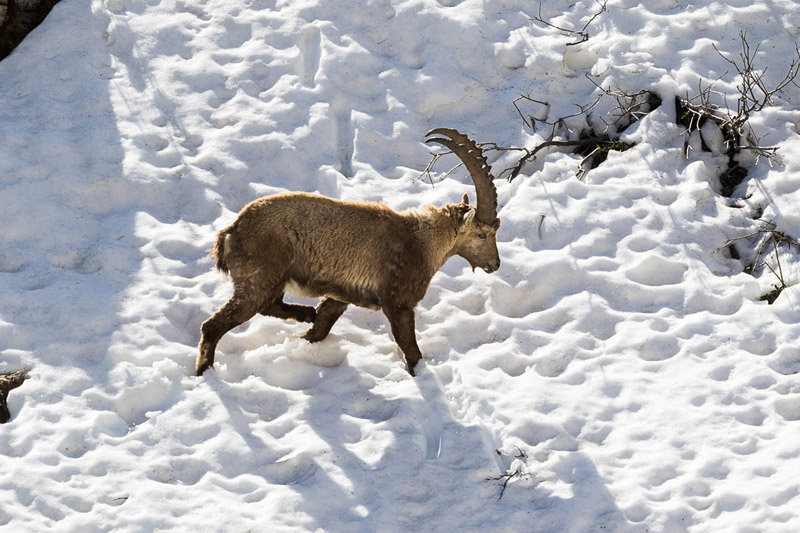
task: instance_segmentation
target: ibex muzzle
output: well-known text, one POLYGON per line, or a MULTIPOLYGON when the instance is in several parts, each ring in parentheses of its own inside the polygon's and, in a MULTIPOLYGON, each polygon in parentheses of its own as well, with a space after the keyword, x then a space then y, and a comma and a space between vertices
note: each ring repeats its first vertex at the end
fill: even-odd
POLYGON ((224 334, 258 314, 313 323, 312 327, 303 337, 311 342, 323 340, 349 304, 383 311, 389 321, 394 338, 404 354, 409 373, 414 376, 414 368, 421 356, 415 337, 414 308, 423 297, 432 278, 450 256, 458 255, 466 259, 473 269, 480 268, 491 274, 501 266, 495 238, 501 221, 496 217, 497 197, 490 166, 474 141, 453 129, 437 129, 428 133, 429 141, 444 145, 460 158, 470 173, 476 190, 476 207, 471 207, 465 194, 461 203, 396 212, 381 204, 349 202, 303 193, 288 193, 264 197, 246 206, 232 224, 218 234, 214 251, 217 269, 231 275, 234 287, 233 295, 228 302, 202 325, 196 371, 199 376, 214 363, 216 345, 224 334), (324 298, 317 308, 288 304, 283 301, 284 291, 324 298))

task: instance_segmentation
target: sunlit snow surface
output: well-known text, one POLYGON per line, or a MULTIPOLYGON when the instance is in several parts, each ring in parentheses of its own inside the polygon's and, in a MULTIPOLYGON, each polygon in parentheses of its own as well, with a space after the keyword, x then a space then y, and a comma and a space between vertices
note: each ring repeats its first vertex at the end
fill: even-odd
MULTIPOLYGON (((578 39, 533 20, 540 6, 532 1, 268 1, 64 0, 0 67, 0 372, 29 367, 29 380, 8 395, 12 421, 0 427, 0 525, 11 531, 506 531, 511 532, 796 531, 800 518, 800 357, 800 261, 785 245, 779 250, 786 288, 772 307, 757 299, 779 281, 765 266, 751 277, 723 246, 727 240, 754 232, 766 221, 800 239, 799 88, 791 84, 750 121, 765 146, 781 146, 773 167, 749 154, 740 158, 751 174, 730 200, 721 197, 717 176, 728 160, 697 148, 684 157, 684 129, 676 124, 674 97, 696 94, 701 77, 735 105, 736 72, 712 47, 735 59, 744 28, 769 86, 786 74, 800 33, 800 12, 793 1, 615 0, 586 28, 591 37, 579 50, 565 45, 578 39), (424 357, 415 379, 407 375, 383 314, 350 307, 326 341, 313 346, 298 338, 308 326, 259 316, 222 339, 214 368, 199 379, 193 374, 200 324, 227 299, 232 289, 206 256, 216 234, 250 200, 276 191, 301 190, 354 200, 382 201, 397 209, 457 201, 473 188, 461 170, 434 186, 418 177, 431 158, 423 134, 433 127, 456 127, 480 142, 532 147, 546 139, 550 127, 527 128, 512 102, 522 94, 550 105, 519 100, 522 112, 549 121, 574 114, 600 94, 586 74, 605 88, 656 91, 664 103, 623 135, 636 146, 576 179, 580 157, 559 152, 539 156, 514 182, 499 180, 501 269, 489 276, 455 257, 437 274, 417 311, 417 334, 424 357)), ((559 0, 543 4, 542 17, 561 28, 582 28, 599 8, 595 1, 559 0)), ((489 152, 496 175, 516 162, 519 152, 489 152)), ((754 239, 738 241, 743 261, 755 255, 754 239)), ((593 112, 608 119, 615 103, 607 96, 593 112)), ((585 114, 568 121, 575 132, 586 125, 585 114)), ((761 257, 777 268, 771 247, 761 257)), ((442 159, 440 173, 456 163, 442 159)))

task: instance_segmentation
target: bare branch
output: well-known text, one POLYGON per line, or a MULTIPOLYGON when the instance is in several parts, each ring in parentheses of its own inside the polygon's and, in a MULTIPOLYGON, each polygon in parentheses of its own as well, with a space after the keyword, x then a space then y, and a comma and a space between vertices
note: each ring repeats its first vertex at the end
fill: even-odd
POLYGON ((590 161, 593 157, 599 153, 601 149, 597 146, 587 155, 582 159, 579 165, 579 169, 576 175, 579 181, 582 181, 583 176, 585 175, 587 171, 584 167, 585 164, 590 161))
POLYGON ((601 91, 602 95, 613 97, 617 103, 617 107, 611 111, 613 119, 610 123, 601 117, 599 118, 606 126, 603 132, 604 134, 610 129, 611 125, 620 125, 623 130, 646 115, 655 108, 659 106, 661 99, 657 94, 650 90, 646 89, 633 93, 629 93, 623 90, 619 89, 604 88, 599 84, 587 73, 584 74, 585 78, 601 91), (649 110, 641 110, 646 106, 650 106, 649 110), (627 123, 622 123, 623 120, 627 120, 627 123))
MULTIPOLYGON (((756 231, 743 235, 729 239, 711 253, 717 253, 739 240, 749 238, 760 235, 770 235, 777 234, 781 242, 784 241, 796 246, 800 249, 800 242, 795 240, 781 232, 776 231, 776 226, 773 222, 765 221, 761 221, 762 227, 756 231)), ((771 237, 767 237, 768 240, 771 237)))
POLYGON ((529 115, 530 122, 526 119, 522 112, 517 103, 521 100, 526 100, 538 104, 540 104, 548 108, 549 108, 549 103, 533 99, 528 95, 521 95, 512 101, 513 104, 523 121, 526 127, 530 128, 535 131, 535 122, 539 119, 536 119, 533 115, 529 115))
POLYGON ((538 15, 531 19, 534 20, 565 33, 570 36, 579 36, 580 40, 569 43, 565 46, 573 46, 588 41, 590 35, 586 30, 598 16, 607 11, 607 0, 595 0, 600 8, 598 12, 594 13, 584 26, 579 30, 573 30, 560 27, 553 24, 543 19, 541 11, 542 7, 541 2, 539 5, 538 15))
POLYGON ((737 113, 732 117, 730 122, 734 127, 739 128, 748 121, 751 114, 760 111, 772 103, 773 96, 795 80, 800 73, 800 49, 795 45, 796 56, 790 64, 785 75, 772 89, 768 88, 764 80, 767 68, 759 71, 755 66, 755 60, 760 48, 760 44, 751 51, 751 47, 747 39, 747 31, 743 30, 740 34, 740 38, 742 50, 738 53, 738 61, 725 56, 712 42, 712 45, 721 58, 734 67, 740 79, 736 87, 739 94, 737 102, 737 113))
POLYGON ((533 150, 523 149, 526 153, 513 168, 504 170, 498 177, 511 170, 508 180, 510 182, 517 177, 526 163, 534 158, 537 153, 548 147, 554 146, 558 147, 577 146, 585 146, 608 140, 604 137, 592 137, 584 139, 571 141, 548 141, 536 146, 533 150))
POLYGON ((434 183, 432 173, 433 168, 438 160, 443 154, 431 153, 432 157, 426 167, 414 180, 415 182, 426 177, 432 186, 434 183))

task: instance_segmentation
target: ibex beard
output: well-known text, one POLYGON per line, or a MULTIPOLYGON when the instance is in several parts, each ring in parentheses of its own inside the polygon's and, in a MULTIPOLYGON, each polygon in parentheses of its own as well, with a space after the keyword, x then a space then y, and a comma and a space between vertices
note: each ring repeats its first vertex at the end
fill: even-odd
POLYGON ((470 206, 466 193, 461 203, 396 212, 381 204, 348 202, 305 193, 288 193, 263 197, 246 206, 231 225, 219 232, 213 252, 218 270, 231 276, 234 294, 218 311, 202 324, 196 371, 199 376, 214 363, 216 345, 224 334, 258 314, 313 323, 303 338, 311 342, 322 341, 349 304, 382 311, 388 319, 395 340, 405 356, 407 370, 413 377, 415 365, 422 356, 415 336, 414 309, 425 294, 433 276, 451 256, 458 255, 467 260, 473 269, 480 268, 491 274, 501 266, 495 238, 501 221, 497 218, 497 198, 490 167, 475 143, 459 132, 449 129, 436 129, 427 134, 440 136, 427 140, 446 146, 461 159, 470 173, 476 189, 476 207, 470 206), (317 308, 285 303, 283 299, 285 291, 302 296, 323 298, 317 308))

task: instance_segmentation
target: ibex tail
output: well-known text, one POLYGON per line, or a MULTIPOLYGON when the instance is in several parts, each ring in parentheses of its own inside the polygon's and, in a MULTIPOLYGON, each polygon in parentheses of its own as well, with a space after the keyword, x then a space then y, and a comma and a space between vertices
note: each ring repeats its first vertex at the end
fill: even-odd
POLYGON ((213 255, 216 259, 216 268, 221 272, 228 275, 229 269, 226 261, 229 244, 229 241, 231 236, 230 232, 232 228, 228 228, 218 233, 213 253, 213 255))

